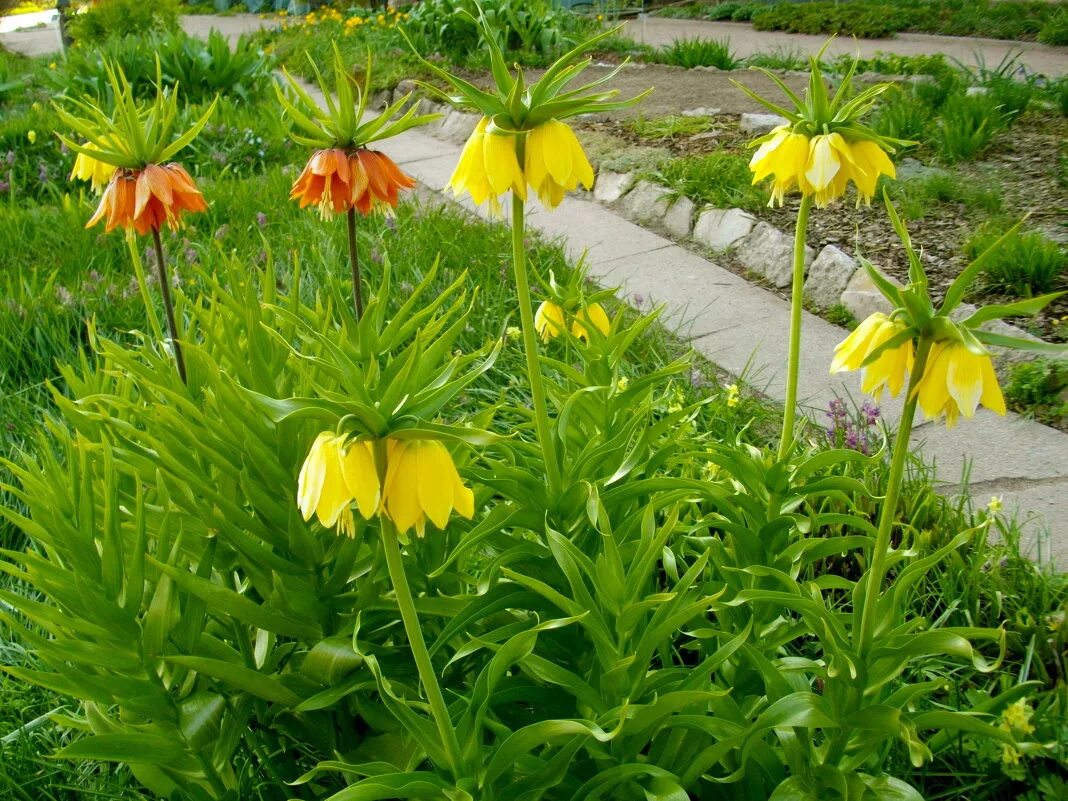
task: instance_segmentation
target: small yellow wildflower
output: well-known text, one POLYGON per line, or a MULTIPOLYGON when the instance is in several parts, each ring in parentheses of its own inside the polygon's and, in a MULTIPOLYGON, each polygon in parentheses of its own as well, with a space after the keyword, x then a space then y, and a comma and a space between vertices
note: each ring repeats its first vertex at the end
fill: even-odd
POLYGON ((514 340, 518 339, 521 335, 521 329, 516 326, 510 326, 506 328, 505 334, 507 339, 514 340))
POLYGON ((727 387, 727 396, 726 403, 729 408, 734 408, 738 406, 740 402, 740 391, 737 384, 732 384, 727 387))
POLYGON ((1003 502, 1001 496, 992 496, 987 506, 987 508, 990 513, 995 515, 1001 512, 1003 508, 1003 502))
POLYGON ((1000 729, 1019 735, 1026 736, 1035 732, 1035 727, 1030 721, 1034 711, 1027 702, 1026 698, 1022 698, 1006 707, 1001 716, 1000 729))
POLYGON ((616 382, 615 387, 617 391, 621 392, 627 389, 630 382, 628 376, 621 376, 616 382))
POLYGON ((37 140, 37 134, 35 130, 31 130, 27 132, 27 139, 31 145, 35 144, 37 140))

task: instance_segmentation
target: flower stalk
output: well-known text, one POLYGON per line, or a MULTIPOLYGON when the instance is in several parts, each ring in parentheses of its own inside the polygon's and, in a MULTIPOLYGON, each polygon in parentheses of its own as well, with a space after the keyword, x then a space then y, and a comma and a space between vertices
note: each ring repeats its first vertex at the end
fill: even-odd
POLYGON ((909 448, 911 432, 918 403, 917 390, 923 378, 933 341, 926 337, 920 337, 913 369, 910 375, 903 412, 894 446, 886 494, 880 513, 878 529, 867 574, 858 640, 856 644, 856 651, 862 655, 870 648, 874 637, 875 615, 879 595, 886 576, 892 529, 897 516, 897 509, 909 448))
POLYGON ((170 290, 170 286, 161 239, 158 227, 153 227, 151 231, 156 259, 157 271, 161 294, 168 326, 170 339, 178 374, 183 383, 187 383, 186 369, 182 350, 180 345, 176 319, 170 290))
POLYGON ((411 651, 449 762, 449 768, 458 779, 461 769, 461 753, 458 739, 422 633, 415 604, 406 575, 396 529, 393 523, 384 515, 380 517, 383 550, 398 608, 409 642, 411 651))
POLYGON ((349 207, 347 214, 347 223, 348 245, 350 268, 353 285, 353 291, 354 307, 357 320, 362 317, 364 308, 362 290, 362 286, 357 247, 357 230, 356 207, 349 207))
POLYGON ((793 444, 797 401, 797 393, 802 327, 804 270, 804 261, 808 220, 813 201, 812 195, 806 195, 801 200, 796 223, 793 256, 790 331, 788 369, 783 427, 778 452, 778 459, 783 461, 793 444))
MULTIPOLYGON (((512 199, 512 224, 511 231, 513 255, 513 262, 528 378, 530 383, 537 435, 542 450, 551 502, 556 499, 562 487, 562 477, 552 433, 538 354, 538 349, 524 242, 525 228, 525 201, 514 193, 512 199)), ((522 143, 516 148, 522 151, 522 143)))

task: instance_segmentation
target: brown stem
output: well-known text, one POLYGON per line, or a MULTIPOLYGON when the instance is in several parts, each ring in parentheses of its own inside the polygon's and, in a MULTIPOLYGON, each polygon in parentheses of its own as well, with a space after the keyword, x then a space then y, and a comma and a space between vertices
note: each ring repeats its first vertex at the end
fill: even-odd
POLYGON ((356 230, 356 211, 355 207, 350 207, 347 214, 349 259, 353 284, 353 295, 357 320, 363 316, 363 301, 361 280, 357 249, 356 230))
POLYGON ((177 371, 183 383, 187 382, 185 363, 179 340, 176 320, 170 292, 170 288, 160 235, 158 228, 153 228, 152 233, 155 252, 159 283, 170 335, 177 371))

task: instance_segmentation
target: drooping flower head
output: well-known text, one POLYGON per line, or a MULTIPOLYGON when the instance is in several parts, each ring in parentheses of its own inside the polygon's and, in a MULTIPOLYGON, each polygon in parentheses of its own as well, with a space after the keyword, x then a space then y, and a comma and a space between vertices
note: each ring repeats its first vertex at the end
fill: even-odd
POLYGON ((320 87, 322 105, 296 80, 283 69, 288 91, 276 84, 276 92, 286 114, 296 125, 291 137, 297 143, 315 149, 291 190, 291 199, 299 200, 301 208, 316 205, 324 216, 355 210, 364 215, 377 211, 391 212, 397 206, 400 191, 413 188, 416 182, 401 170, 391 158, 369 146, 434 119, 439 115, 418 115, 414 103, 397 118, 398 113, 411 99, 410 93, 388 107, 377 117, 366 119, 372 63, 368 54, 364 87, 359 85, 346 67, 335 42, 333 64, 336 100, 314 61, 309 57, 320 87))
POLYGON ((599 332, 599 336, 608 336, 611 331, 611 321, 600 300, 612 294, 611 290, 597 292, 587 297, 582 290, 585 284, 585 268, 580 264, 566 284, 558 283, 554 273, 550 272, 549 280, 544 289, 549 298, 541 303, 536 311, 534 322, 536 332, 545 343, 569 330, 572 336, 588 344, 593 336, 593 331, 599 332))
POLYGON ((761 70, 780 87, 794 106, 792 110, 767 100, 739 83, 734 84, 752 98, 787 119, 787 123, 750 143, 756 150, 750 162, 754 185, 771 177, 771 205, 782 205, 786 194, 795 192, 812 198, 819 208, 843 196, 850 181, 856 186, 857 202, 871 203, 879 176, 896 177, 895 168, 886 153, 913 143, 882 136, 860 122, 882 93, 892 87, 889 83, 872 86, 856 95, 852 95, 852 78, 858 62, 853 63, 833 96, 829 94, 819 66, 822 52, 810 58, 809 90, 803 101, 772 72, 761 70))
POLYGON ((355 533, 355 525, 352 509, 354 502, 364 518, 369 519, 377 514, 381 500, 381 489, 371 443, 367 441, 346 441, 346 437, 325 430, 316 437, 299 473, 297 501, 304 520, 308 521, 314 515, 325 528, 337 527, 338 533, 353 537, 355 533))
MULTIPOLYGON (((90 183, 94 191, 100 193, 110 181, 114 174, 116 169, 114 165, 99 160, 84 151, 77 153, 70 178, 85 181, 90 183)), ((88 152, 91 148, 91 143, 85 142, 84 146, 88 152)))
POLYGON ((121 228, 143 234, 158 230, 165 224, 177 228, 183 213, 206 211, 207 204, 192 178, 184 168, 170 160, 197 136, 214 111, 217 101, 184 133, 176 134, 174 128, 178 111, 177 90, 169 91, 163 87, 160 67, 157 60, 157 93, 152 104, 142 105, 134 99, 131 87, 121 68, 105 60, 104 68, 116 102, 111 115, 88 99, 66 101, 83 116, 77 116, 56 103, 60 119, 82 138, 83 142, 75 142, 60 133, 59 138, 77 154, 72 177, 91 181, 96 188, 104 187, 99 205, 86 227, 105 221, 106 232, 121 228))
POLYGON ((904 287, 897 286, 880 273, 867 259, 860 257, 861 264, 894 309, 890 315, 875 313, 863 321, 836 349, 830 372, 863 369, 864 375, 862 390, 878 398, 884 388, 895 396, 908 381, 911 387, 909 401, 915 401, 928 419, 946 418, 947 427, 952 428, 961 416, 970 419, 981 405, 1003 416, 1007 411, 988 347, 992 346, 1044 352, 1065 352, 1068 346, 1015 338, 983 329, 984 323, 1010 316, 1033 314, 1064 293, 1056 293, 1008 304, 987 306, 958 321, 951 317, 986 263, 1019 227, 1018 223, 963 270, 947 289, 942 304, 936 309, 929 293, 927 274, 905 228, 884 190, 884 199, 891 221, 909 259, 909 284, 904 287))
POLYGON ((449 450, 438 440, 416 439, 399 440, 391 438, 387 440, 387 465, 382 504, 382 510, 394 524, 401 535, 414 528, 419 537, 424 537, 427 520, 439 529, 445 529, 453 511, 470 520, 474 513, 474 496, 472 490, 463 483, 449 450))
POLYGON ((913 342, 911 336, 893 347, 882 348, 909 329, 903 320, 876 312, 864 320, 849 337, 837 346, 830 373, 860 369, 864 371, 862 390, 878 400, 883 390, 888 390, 891 396, 896 397, 905 385, 913 366, 914 356, 913 342), (866 364, 867 355, 882 347, 881 354, 874 361, 866 364))
POLYGON ((456 90, 452 96, 429 84, 422 85, 433 94, 440 95, 455 106, 480 113, 482 118, 466 145, 449 185, 458 196, 467 192, 478 205, 488 201, 492 210, 499 211, 500 197, 510 191, 521 200, 525 200, 529 186, 549 210, 559 205, 566 194, 581 185, 592 188, 593 170, 573 130, 563 121, 576 115, 624 109, 638 103, 648 92, 626 101, 612 101, 617 91, 602 91, 599 87, 613 79, 623 65, 604 77, 575 89, 570 86, 592 62, 590 57, 580 58, 596 44, 619 29, 607 30, 582 43, 553 63, 539 80, 527 87, 522 69, 509 70, 500 47, 481 8, 478 18, 468 14, 479 30, 490 57, 494 87, 487 92, 422 58, 425 67, 456 90))

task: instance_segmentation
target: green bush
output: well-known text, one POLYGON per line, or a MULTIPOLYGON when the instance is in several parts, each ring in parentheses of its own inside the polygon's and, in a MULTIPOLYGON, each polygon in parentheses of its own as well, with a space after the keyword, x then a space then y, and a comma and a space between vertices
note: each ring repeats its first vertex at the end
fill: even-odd
POLYGON ((156 57, 158 56, 164 86, 180 85, 182 97, 188 102, 201 103, 221 94, 249 101, 260 99, 270 92, 273 62, 265 56, 254 38, 242 37, 233 48, 222 34, 212 30, 207 40, 191 37, 180 31, 142 37, 112 38, 95 49, 76 48, 69 51, 60 69, 48 72, 48 79, 56 89, 71 96, 88 95, 100 99, 107 98, 111 92, 104 66, 105 61, 120 66, 137 96, 144 98, 155 95, 156 57))
POLYGON ((761 187, 752 186, 747 158, 726 151, 699 156, 689 156, 672 160, 662 167, 656 177, 659 182, 667 186, 675 196, 686 196, 698 204, 705 204, 720 208, 731 208, 735 207, 751 210, 759 209, 766 204, 766 195, 761 187))
MULTIPOLYGON (((1068 255, 1060 245, 1036 231, 1016 230, 984 266, 982 285, 987 292, 1023 297, 1030 297, 1060 289, 1066 286, 1068 255)), ((963 250, 966 257, 972 259, 991 245, 1007 231, 1005 225, 995 222, 984 226, 966 240, 963 250)))
POLYGON ((993 96, 987 94, 951 96, 942 106, 933 127, 933 145, 940 158, 948 164, 977 158, 988 148, 996 134, 1008 123, 1009 119, 993 96))
POLYGON ((119 37, 152 35, 164 32, 172 32, 178 29, 178 0, 154 0, 148 3, 141 0, 101 0, 81 13, 73 16, 68 23, 68 32, 79 47, 101 44, 110 38, 119 37))
POLYGON ((880 135, 911 141, 920 141, 931 120, 931 112, 928 106, 918 102, 913 94, 904 90, 896 89, 887 93, 873 116, 871 125, 880 135))
POLYGON ((1068 45, 1068 8, 1059 7, 1046 21, 1039 32, 1037 37, 1040 42, 1050 45, 1059 46, 1068 45))
POLYGON ((1012 368, 1005 389, 1006 401, 1012 409, 1046 423, 1063 423, 1068 416, 1068 361, 1039 359, 1021 363, 1012 368))
POLYGON ((828 2, 813 2, 800 4, 790 3, 774 5, 757 11, 752 15, 751 22, 757 30, 782 30, 790 32, 813 34, 836 34, 856 36, 862 38, 883 38, 907 27, 908 13, 898 6, 889 4, 853 3, 844 5, 828 2))
POLYGON ((718 39, 682 38, 663 48, 656 55, 656 59, 659 63, 691 69, 698 67, 713 67, 723 70, 733 70, 741 66, 742 62, 731 49, 729 39, 718 39))

